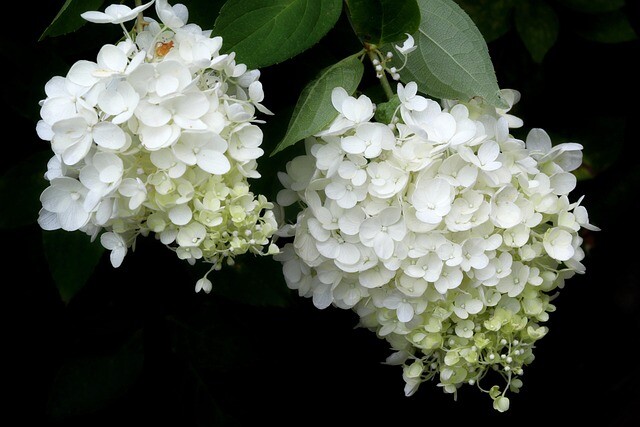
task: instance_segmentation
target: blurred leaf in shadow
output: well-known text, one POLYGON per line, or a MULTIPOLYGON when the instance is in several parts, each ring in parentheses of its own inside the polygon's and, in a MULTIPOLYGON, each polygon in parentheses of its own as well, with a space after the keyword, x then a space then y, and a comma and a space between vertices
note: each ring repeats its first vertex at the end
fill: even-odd
POLYGON ((553 8, 544 1, 538 0, 527 0, 518 3, 515 16, 516 28, 521 38, 532 57, 535 62, 541 63, 547 53, 555 45, 559 32, 559 20, 557 15, 553 8))
POLYGON ((126 394, 131 385, 135 383, 141 374, 144 362, 142 332, 138 330, 115 354, 107 356, 82 358, 66 361, 59 370, 54 380, 49 399, 48 405, 50 417, 55 420, 60 420, 74 416, 92 413, 104 408, 126 394))
POLYGON ((97 242, 91 242, 90 237, 81 232, 69 232, 62 230, 43 231, 43 244, 50 271, 63 301, 67 303, 81 290, 91 276, 105 249, 97 242))
POLYGON ((556 0, 561 4, 576 11, 588 13, 597 13, 613 11, 619 9, 625 5, 625 0, 556 0))
POLYGON ((604 43, 621 43, 636 40, 638 37, 631 24, 627 15, 621 10, 617 10, 612 12, 595 15, 582 15, 573 20, 574 29, 578 35, 588 40, 604 43))
POLYGON ((513 10, 516 0, 456 0, 457 3, 467 12, 479 29, 488 43, 506 34, 512 26, 512 16, 513 10))

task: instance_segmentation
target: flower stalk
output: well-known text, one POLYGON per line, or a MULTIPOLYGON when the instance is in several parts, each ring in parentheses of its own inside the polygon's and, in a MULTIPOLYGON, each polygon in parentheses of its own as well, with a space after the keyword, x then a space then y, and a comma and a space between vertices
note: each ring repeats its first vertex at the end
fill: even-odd
MULTIPOLYGON (((138 34, 144 30, 144 26, 145 24, 144 19, 143 12, 141 12, 137 15, 136 22, 136 33, 139 33, 138 34)), ((138 7, 142 5, 142 0, 135 0, 135 6, 138 7)))
POLYGON ((386 75, 384 71, 380 72, 377 67, 380 67, 380 61, 377 53, 378 51, 376 46, 374 45, 365 44, 365 48, 370 59, 373 65, 376 70, 377 76, 379 79, 385 94, 388 100, 392 100, 390 99, 393 98, 394 94, 386 75))

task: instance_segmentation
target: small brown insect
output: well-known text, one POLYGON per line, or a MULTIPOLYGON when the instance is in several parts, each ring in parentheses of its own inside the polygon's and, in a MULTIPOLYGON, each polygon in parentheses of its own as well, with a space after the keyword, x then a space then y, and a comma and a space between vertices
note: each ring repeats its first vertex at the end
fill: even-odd
POLYGON ((174 41, 170 41, 165 43, 161 42, 157 42, 155 50, 157 56, 161 56, 162 57, 166 55, 172 49, 174 45, 174 41))

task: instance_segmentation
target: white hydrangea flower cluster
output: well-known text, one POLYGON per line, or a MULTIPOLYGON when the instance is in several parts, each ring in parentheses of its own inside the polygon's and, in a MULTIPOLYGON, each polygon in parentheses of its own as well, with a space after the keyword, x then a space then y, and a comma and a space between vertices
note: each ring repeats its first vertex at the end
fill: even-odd
MULTIPOLYGON (((262 195, 256 197, 250 190, 247 179, 259 177, 256 160, 264 153, 260 147, 263 136, 255 118, 256 110, 270 113, 261 103, 264 97, 258 71, 236 63, 233 54, 219 54, 223 40, 193 24, 187 24, 188 10, 181 4, 169 5, 166 0, 156 0, 155 5, 160 21, 146 18, 117 45, 106 44, 100 49, 96 62, 81 60, 72 66, 66 77, 53 77, 45 87, 47 98, 41 102, 41 118, 36 130, 42 139, 50 142, 55 155, 49 162, 46 177, 51 184, 41 195, 40 225, 45 229, 81 230, 95 238, 105 229, 100 239, 104 247, 110 250, 113 267, 118 267, 138 236, 153 232, 159 240, 191 263, 201 259, 219 269, 223 260, 248 252, 257 254, 278 252, 270 239, 277 227, 270 202, 262 195)), ((154 1, 134 9, 121 5, 111 5, 103 12, 88 12, 82 15, 91 22, 119 24, 134 19, 154 1)), ((196 290, 211 291, 211 282, 205 277, 196 284, 196 290)))
MULTIPOLYGON (((509 128, 522 126, 522 120, 476 99, 466 103, 446 101, 442 105, 418 95, 416 84, 398 85, 399 105, 390 124, 372 122, 375 108, 368 96, 350 97, 343 88, 334 89, 332 101, 339 114, 326 130, 306 141, 306 154, 290 161, 280 179, 285 189, 278 194, 278 203, 287 206, 301 201, 302 209, 295 224, 284 226, 278 233, 294 237, 275 258, 282 262, 287 285, 322 309, 331 305, 358 312, 361 324, 389 342, 395 351, 387 362, 404 365, 405 393, 410 396, 425 380, 436 379, 446 393, 455 393, 462 384, 478 384, 489 371, 496 370, 506 381, 507 387, 487 389, 499 411, 508 409, 507 390, 518 391, 524 366, 533 360, 534 343, 546 334, 547 328, 541 325, 554 309, 549 292, 562 287, 566 278, 585 271, 579 231, 582 227, 593 230, 584 207, 567 199, 577 182, 571 171, 581 165, 581 146, 572 142, 553 146, 548 135, 541 129, 533 129, 524 142, 510 135, 509 128)), ((519 98, 518 92, 505 90, 502 95, 513 105, 519 98)))

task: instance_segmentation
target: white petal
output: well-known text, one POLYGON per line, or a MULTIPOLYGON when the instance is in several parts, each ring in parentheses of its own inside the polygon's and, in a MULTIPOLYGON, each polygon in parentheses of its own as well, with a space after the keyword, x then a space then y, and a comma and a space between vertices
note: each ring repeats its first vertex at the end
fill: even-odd
POLYGON ((475 166, 471 165, 466 165, 459 171, 456 178, 460 184, 465 187, 469 187, 474 184, 477 178, 478 174, 478 170, 475 166))
POLYGON ((374 250, 377 256, 383 260, 389 259, 393 255, 394 245, 393 240, 389 237, 380 233, 374 240, 373 245, 374 250))
POLYGON ((88 221, 90 217, 90 214, 84 210, 82 203, 73 202, 62 212, 58 213, 58 218, 60 222, 61 228, 66 231, 74 231, 79 229, 85 225, 88 221))
MULTIPOLYGON (((416 83, 414 82, 409 82, 404 89, 404 92, 406 99, 410 99, 416 96, 417 94, 418 88, 416 83)), ((409 39, 406 40, 405 43, 409 43, 409 39)))
POLYGON ((350 97, 345 100, 343 104, 343 113, 346 118, 357 123, 363 122, 369 119, 373 113, 373 105, 370 99, 366 95, 362 95, 357 99, 350 97))
POLYGON ((358 200, 356 194, 353 192, 346 192, 343 197, 336 201, 338 205, 339 206, 344 209, 348 209, 352 208, 357 205, 358 200))
POLYGON ((156 12, 161 21, 169 28, 175 29, 183 27, 186 23, 188 16, 188 11, 184 5, 178 4, 172 7, 172 6, 168 4, 167 0, 156 0, 156 12))
POLYGON ((59 97, 57 98, 51 98, 46 100, 43 105, 40 113, 43 120, 50 125, 52 125, 58 121, 70 118, 77 114, 76 104, 68 97, 59 97))
POLYGON ((257 102, 261 102, 264 98, 264 93, 262 84, 258 81, 253 81, 255 82, 251 83, 248 89, 249 94, 249 98, 253 101, 257 102))
POLYGON ((193 148, 185 139, 185 135, 183 135, 183 139, 172 147, 173 152, 176 158, 188 165, 194 165, 197 163, 198 159, 196 155, 193 150, 193 148))
POLYGON ((363 140, 356 136, 348 136, 341 139, 340 145, 342 149, 346 152, 352 154, 360 154, 364 152, 366 148, 366 144, 363 140))
POLYGON ((96 168, 91 165, 87 165, 80 170, 80 182, 86 187, 90 190, 96 189, 104 187, 104 183, 100 179, 100 174, 96 168))
POLYGON ((104 148, 116 150, 123 148, 125 145, 127 140, 124 132, 120 127, 110 122, 100 122, 93 127, 92 134, 95 143, 104 148))
POLYGON ((163 149, 151 152, 150 159, 153 164, 160 169, 168 169, 172 166, 176 159, 171 150, 169 149, 163 149))
POLYGON ((110 115, 117 115, 123 112, 127 107, 124 100, 123 96, 115 90, 106 90, 99 95, 98 101, 98 105, 102 111, 110 115))
MULTIPOLYGON (((40 196, 40 200, 44 208, 48 211, 56 213, 60 212, 66 209, 71 201, 69 191, 61 186, 55 185, 55 181, 51 186, 46 188, 40 196)), ((70 178, 59 178, 62 179, 72 179, 70 178)))
POLYGON ((93 72, 97 69, 97 64, 86 60, 82 60, 75 63, 68 72, 67 77, 70 81, 78 85, 85 87, 91 87, 100 80, 93 76, 93 72))
POLYGON ((173 10, 177 17, 181 20, 186 24, 188 21, 189 13, 187 7, 182 4, 178 3, 174 5, 173 6, 173 10))
POLYGON ((210 150, 201 150, 197 156, 197 162, 198 166, 207 172, 214 174, 221 175, 226 173, 230 170, 231 166, 229 161, 227 157, 223 154, 218 151, 210 150))
POLYGON ((190 119, 180 116, 175 115, 173 118, 175 124, 182 128, 186 130, 197 131, 207 130, 207 125, 201 120, 196 120, 190 119))
POLYGON ((123 72, 127 66, 128 60, 124 52, 116 46, 108 44, 102 47, 99 52, 97 58, 98 67, 118 72, 123 72))
POLYGON ((334 107, 337 111, 342 112, 342 106, 344 102, 349 96, 345 89, 341 87, 337 87, 332 90, 331 99, 334 107))
POLYGON ((528 150, 535 152, 542 153, 546 153, 550 151, 552 146, 551 140, 548 134, 543 129, 537 128, 533 128, 527 136, 526 141, 526 146, 528 150))
POLYGON ((180 81, 176 77, 172 75, 162 75, 157 79, 155 88, 157 94, 162 97, 175 92, 179 89, 180 85, 180 81))
POLYGON ((108 250, 112 250, 116 248, 122 243, 123 246, 124 242, 121 237, 121 236, 113 232, 107 232, 102 234, 100 240, 103 247, 108 250))
MULTIPOLYGON (((553 161, 557 164, 565 171, 568 172, 572 171, 578 168, 582 163, 582 151, 581 153, 582 146, 578 146, 581 148, 577 150, 565 151, 563 152, 553 161)), ((560 145, 566 145, 570 143, 568 143, 560 145)))
POLYGON ((335 239, 328 239, 325 241, 320 241, 316 242, 316 247, 318 251, 322 255, 327 258, 332 259, 337 259, 340 253, 340 247, 338 243, 335 239))
POLYGON ((177 98, 173 102, 175 107, 176 115, 191 119, 198 119, 207 113, 211 106, 207 96, 200 92, 196 92, 177 98))
POLYGON ((343 243, 340 248, 340 253, 337 259, 340 263, 351 265, 355 264, 359 261, 360 257, 360 252, 355 244, 347 243, 343 243))
POLYGON ((45 209, 41 209, 39 213, 38 223, 43 230, 48 231, 56 230, 61 228, 61 225, 58 219, 58 215, 45 209))
POLYGON ((288 189, 283 189, 278 192, 276 200, 277 204, 284 207, 289 206, 300 200, 299 196, 296 192, 288 189))
MULTIPOLYGON (((99 176, 101 181, 105 183, 114 183, 119 180, 122 176, 123 169, 122 168, 122 164, 118 165, 112 165, 108 166, 101 170, 99 176)), ((106 152, 102 154, 107 154, 106 152)))
POLYGON ((52 126, 48 124, 43 120, 38 121, 38 122, 36 126, 36 131, 38 135, 39 138, 45 141, 50 141, 54 138, 54 133, 51 127, 52 126))
POLYGON ((92 140, 90 135, 85 135, 85 136, 73 144, 66 148, 62 154, 62 159, 66 165, 75 165, 87 156, 91 148, 91 144, 92 140))
POLYGON ((506 202, 494 207, 496 208, 492 210, 492 218, 494 221, 495 225, 505 229, 513 227, 520 223, 522 219, 522 213, 519 207, 514 203, 510 202, 506 202))
POLYGON ((442 113, 435 118, 427 130, 429 137, 439 142, 446 142, 450 140, 455 134, 456 129, 457 125, 455 119, 451 115, 446 113, 442 113))
POLYGON ((482 310, 483 306, 482 302, 476 299, 472 299, 466 302, 465 303, 465 309, 468 313, 472 314, 476 314, 480 312, 482 310))
POLYGON ((48 98, 63 97, 68 97, 69 93, 67 89, 67 81, 64 77, 60 76, 53 76, 45 85, 45 92, 48 98))
POLYGON ((381 225, 388 226, 394 224, 400 220, 402 213, 401 208, 391 207, 383 210, 379 215, 379 220, 381 225))
POLYGON ((343 234, 352 236, 358 234, 360 230, 360 227, 364 219, 364 214, 361 209, 357 208, 356 209, 348 211, 343 215, 338 218, 338 222, 340 230, 343 234))
POLYGON ((148 126, 155 127, 166 125, 170 121, 172 116, 169 110, 162 106, 148 103, 143 101, 138 106, 135 111, 136 116, 140 119, 141 122, 148 126))
POLYGON ((154 80, 155 71, 155 67, 151 64, 146 63, 142 63, 134 70, 130 74, 127 79, 127 82, 131 84, 137 93, 138 93, 142 96, 146 95, 149 89, 149 83, 154 80))
POLYGON ((478 151, 478 157, 480 161, 483 165, 494 161, 498 156, 500 152, 500 148, 498 144, 494 141, 488 141, 483 143, 478 151))
POLYGON ((365 220, 359 227, 359 231, 362 241, 370 241, 374 239, 381 231, 381 225, 379 217, 373 217, 365 220))
POLYGON ((551 176, 551 186, 555 195, 567 195, 574 190, 577 184, 577 180, 576 176, 570 173, 559 173, 551 176))
POLYGON ((212 283, 208 278, 204 277, 203 277, 196 282, 195 288, 195 292, 197 293, 201 291, 201 290, 208 294, 209 293, 211 292, 212 288, 212 283))
POLYGON ((170 210, 168 213, 169 219, 176 225, 182 226, 187 224, 192 220, 193 214, 189 206, 185 205, 178 205, 170 210))
POLYGON ((333 301, 333 297, 330 285, 323 285, 323 288, 317 288, 314 291, 312 300, 315 307, 319 309, 324 309, 328 307, 333 301))
POLYGON ((116 268, 120 267, 125 257, 127 250, 126 246, 121 248, 118 248, 111 251, 110 256, 110 260, 113 267, 116 268))
POLYGON ((401 302, 398 306, 397 311, 396 309, 397 316, 399 321, 404 322, 408 322, 413 318, 414 314, 414 309, 412 305, 408 303, 401 302))
POLYGON ((423 223, 435 225, 438 224, 442 221, 442 216, 430 210, 423 211, 416 211, 415 217, 423 223))
POLYGON ((113 17, 102 12, 96 11, 88 11, 81 14, 81 17, 89 22, 102 24, 103 23, 113 23, 113 17))
POLYGON ((334 200, 338 200, 344 197, 346 193, 346 188, 343 183, 334 182, 330 182, 325 189, 325 193, 327 197, 334 200))
POLYGON ((543 241, 544 248, 551 257, 559 261, 566 261, 573 257, 575 250, 572 245, 572 236, 568 231, 557 228, 549 230, 545 235, 543 241))
POLYGON ((165 126, 155 127, 144 126, 140 128, 140 139, 143 146, 152 151, 171 146, 180 136, 180 130, 176 126, 166 125, 165 126))

